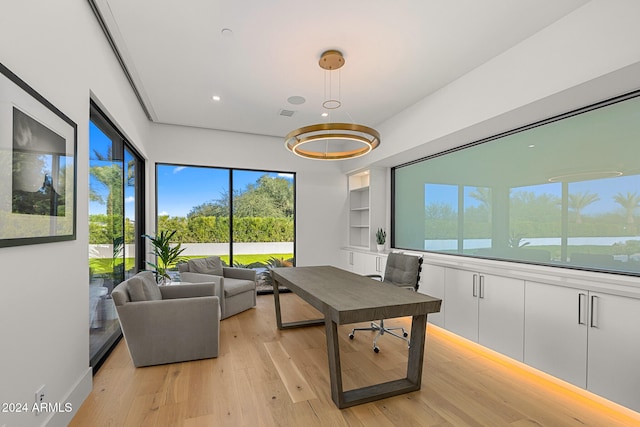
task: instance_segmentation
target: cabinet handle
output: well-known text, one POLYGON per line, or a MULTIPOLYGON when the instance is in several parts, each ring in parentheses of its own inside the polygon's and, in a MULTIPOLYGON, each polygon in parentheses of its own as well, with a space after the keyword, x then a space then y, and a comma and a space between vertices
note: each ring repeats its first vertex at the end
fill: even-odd
POLYGON ((477 279, 478 275, 476 274, 473 275, 472 289, 472 293, 473 297, 477 297, 477 279))
POLYGON ((352 265, 353 265, 353 252, 349 252, 349 264, 352 265))
POLYGON ((484 275, 480 275, 479 278, 479 297, 482 299, 484 299, 484 275))
POLYGON ((376 256, 376 272, 380 272, 381 271, 380 268, 380 257, 376 256))
POLYGON ((582 325, 586 325, 586 299, 587 295, 583 293, 579 293, 578 296, 578 324, 582 325))
POLYGON ((591 298, 591 308, 590 327, 594 328, 598 328, 597 319, 598 318, 597 311, 598 303, 597 305, 598 297, 594 295, 592 295, 591 298))

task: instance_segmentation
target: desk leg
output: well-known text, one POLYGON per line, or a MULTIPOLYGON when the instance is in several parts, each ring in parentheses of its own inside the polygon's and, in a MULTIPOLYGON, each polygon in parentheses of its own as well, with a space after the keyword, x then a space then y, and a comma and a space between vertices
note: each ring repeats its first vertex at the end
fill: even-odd
POLYGON ((427 315, 418 315, 412 317, 410 344, 407 367, 407 379, 419 389, 421 385, 421 381, 423 365, 425 340, 426 335, 427 315))
POLYGON ((345 391, 343 389, 337 326, 327 315, 325 318, 325 324, 332 399, 337 407, 341 409, 418 390, 420 389, 423 364, 427 315, 419 315, 412 318, 411 341, 408 357, 406 378, 372 385, 345 391))
POLYGON ((330 379, 332 399, 338 408, 343 408, 344 402, 340 357, 337 327, 336 323, 331 320, 330 317, 325 315, 325 324, 328 356, 330 379))
POLYGON ((277 326, 278 329, 281 330, 283 329, 282 319, 281 314, 281 310, 279 294, 279 284, 274 278, 273 285, 273 291, 275 307, 275 311, 277 326))
POLYGON ((280 330, 296 328, 309 326, 320 325, 324 324, 324 318, 320 319, 316 319, 296 321, 284 323, 282 321, 281 307, 280 303, 279 292, 279 283, 274 279, 273 291, 274 297, 275 311, 277 327, 280 330))

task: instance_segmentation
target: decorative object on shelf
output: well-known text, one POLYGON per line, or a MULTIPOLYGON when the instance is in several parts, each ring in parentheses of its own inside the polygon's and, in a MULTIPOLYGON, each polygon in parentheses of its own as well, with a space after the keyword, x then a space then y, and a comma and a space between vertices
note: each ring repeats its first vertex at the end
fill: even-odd
POLYGON ((76 240, 76 176, 77 124, 0 63, 0 102, 3 106, 0 116, 2 131, 0 138, 0 198, 3 202, 0 206, 0 247, 24 245, 72 240, 76 240))
MULTIPOLYGON (((285 138, 285 145, 287 149, 299 156, 312 159, 325 160, 338 160, 358 157, 368 153, 380 144, 380 135, 376 130, 364 125, 349 123, 335 123, 329 122, 302 127, 291 131, 285 138), (329 143, 337 145, 340 149, 333 151, 329 149, 329 143), (352 148, 354 141, 358 148, 352 148), (304 144, 307 148, 303 149, 304 144)), ((345 62, 341 52, 334 50, 330 50, 323 53, 319 61, 319 66, 325 70, 325 99, 322 106, 328 110, 334 110, 342 107, 339 90, 341 85, 339 70, 338 74, 338 96, 335 100, 332 93, 332 73, 342 67, 345 62), (327 92, 327 80, 329 89, 327 92)), ((330 116, 327 112, 322 116, 330 116)))
POLYGON ((385 244, 386 240, 386 233, 382 228, 378 228, 377 232, 376 233, 376 238, 377 248, 378 252, 382 252, 384 249, 385 244))
POLYGON ((168 273, 168 268, 174 264, 181 260, 180 254, 187 248, 181 248, 181 243, 178 243, 173 246, 171 246, 170 242, 176 231, 170 231, 163 230, 155 237, 145 234, 142 236, 149 239, 154 249, 150 254, 156 255, 156 264, 148 261, 146 263, 153 268, 158 284, 163 285, 171 281, 171 277, 168 273))

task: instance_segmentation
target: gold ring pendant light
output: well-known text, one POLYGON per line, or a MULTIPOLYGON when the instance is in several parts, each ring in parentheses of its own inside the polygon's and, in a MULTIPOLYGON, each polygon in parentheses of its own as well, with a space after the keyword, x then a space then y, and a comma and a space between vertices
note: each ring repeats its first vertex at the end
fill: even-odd
MULTIPOLYGON (((285 145, 288 150, 301 157, 320 160, 338 160, 358 157, 366 154, 380 145, 380 135, 376 130, 364 125, 349 123, 333 123, 329 122, 302 127, 288 133, 285 138, 285 145), (330 141, 339 142, 355 142, 361 144, 359 148, 340 151, 328 151, 328 145, 330 141), (304 148, 305 144, 313 143, 325 141, 327 148, 323 151, 304 148)), ((341 53, 334 50, 323 52, 319 62, 320 67, 329 72, 339 69, 344 65, 344 59, 341 53)), ((323 108, 335 110, 341 106, 341 101, 333 99, 323 101, 323 108)))

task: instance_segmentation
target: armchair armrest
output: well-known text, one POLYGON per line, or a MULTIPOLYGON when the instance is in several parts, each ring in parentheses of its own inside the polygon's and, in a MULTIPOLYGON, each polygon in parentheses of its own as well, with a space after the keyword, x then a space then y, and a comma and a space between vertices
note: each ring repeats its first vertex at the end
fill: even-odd
POLYGON ((229 267, 223 267, 223 271, 224 277, 228 277, 230 278, 247 280, 256 281, 256 271, 252 269, 247 268, 229 267))

